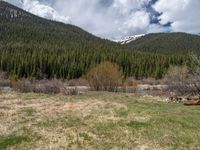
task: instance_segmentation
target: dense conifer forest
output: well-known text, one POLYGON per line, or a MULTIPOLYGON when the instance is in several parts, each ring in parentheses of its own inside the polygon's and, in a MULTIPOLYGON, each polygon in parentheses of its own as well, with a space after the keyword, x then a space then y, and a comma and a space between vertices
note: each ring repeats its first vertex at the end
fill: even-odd
MULTIPOLYGON (((173 55, 165 55, 165 53, 149 53, 153 51, 143 52, 142 51, 145 46, 141 48, 141 51, 136 48, 134 50, 132 46, 123 46, 105 39, 101 39, 75 26, 47 20, 33 15, 7 3, 0 1, 0 69, 9 73, 11 77, 20 78, 58 78, 69 79, 81 77, 87 73, 90 67, 103 61, 109 61, 118 64, 122 70, 125 77, 129 76, 133 76, 138 79, 147 77, 160 78, 165 74, 171 65, 186 65, 190 66, 190 61, 186 53, 173 53, 173 55)), ((199 42, 195 45, 195 49, 200 48, 199 42)), ((195 35, 194 39, 198 39, 195 35)), ((148 49, 153 49, 148 46, 148 49)), ((178 47, 177 45, 174 50, 178 47)))
POLYGON ((148 34, 145 36, 129 43, 125 46, 127 46, 134 49, 135 50, 137 50, 145 52, 149 52, 165 54, 187 54, 192 52, 198 54, 200 54, 200 37, 199 35, 195 35, 183 33, 155 33, 151 34, 148 34))

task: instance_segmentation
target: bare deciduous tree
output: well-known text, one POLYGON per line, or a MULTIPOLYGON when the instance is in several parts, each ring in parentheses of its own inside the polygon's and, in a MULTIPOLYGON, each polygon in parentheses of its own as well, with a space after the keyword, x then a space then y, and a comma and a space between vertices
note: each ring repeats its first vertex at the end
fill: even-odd
POLYGON ((200 61, 199 57, 193 54, 194 55, 191 55, 193 65, 195 66, 195 70, 192 74, 191 79, 191 84, 190 84, 193 89, 194 89, 195 94, 196 94, 200 96, 200 61))
POLYGON ((169 85, 169 89, 174 92, 178 95, 183 96, 185 95, 190 96, 200 96, 200 61, 198 56, 194 55, 190 55, 192 66, 195 67, 189 70, 188 71, 183 68, 182 69, 178 69, 176 66, 172 72, 170 69, 169 72, 172 76, 171 77, 171 81, 169 85), (176 72, 177 73, 173 74, 173 71, 176 72))

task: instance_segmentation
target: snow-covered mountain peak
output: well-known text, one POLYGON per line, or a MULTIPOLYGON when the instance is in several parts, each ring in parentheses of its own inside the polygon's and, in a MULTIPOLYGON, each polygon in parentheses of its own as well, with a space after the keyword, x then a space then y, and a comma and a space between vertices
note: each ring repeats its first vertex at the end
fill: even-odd
POLYGON ((122 40, 118 40, 115 42, 121 43, 123 45, 127 44, 142 37, 146 35, 147 34, 138 34, 140 35, 128 36, 127 37, 120 39, 122 40))

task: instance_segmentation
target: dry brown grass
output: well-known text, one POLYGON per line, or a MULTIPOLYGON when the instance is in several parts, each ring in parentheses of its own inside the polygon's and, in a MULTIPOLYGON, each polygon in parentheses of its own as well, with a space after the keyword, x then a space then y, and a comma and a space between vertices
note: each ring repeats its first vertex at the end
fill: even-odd
MULTIPOLYGON (((93 124, 100 123, 118 122, 125 119, 122 117, 116 116, 115 112, 118 110, 122 110, 126 111, 128 109, 126 105, 114 102, 112 103, 104 101, 100 101, 99 99, 90 99, 90 98, 85 101, 72 101, 68 97, 66 101, 56 101, 50 97, 43 95, 41 99, 38 95, 38 97, 33 94, 27 94, 28 101, 24 96, 26 94, 20 94, 15 92, 13 93, 4 93, 0 95, 0 117, 0 130, 1 136, 9 135, 15 132, 25 132, 21 131, 22 125, 30 129, 33 136, 37 135, 43 137, 43 141, 37 141, 34 146, 27 146, 24 142, 25 149, 31 148, 48 149, 58 149, 61 147, 71 147, 71 149, 76 149, 81 146, 86 146, 89 148, 93 149, 88 142, 83 139, 86 138, 90 138, 94 139, 98 142, 101 138, 93 132, 89 131, 87 125, 86 127, 82 126, 78 128, 73 125, 74 122, 76 125, 76 118, 86 118, 92 116, 87 121, 89 127, 93 127, 93 124), (70 114, 66 119, 72 120, 72 125, 68 127, 63 129, 63 120, 68 112, 70 114), (53 121, 57 119, 59 115, 61 121, 53 121)), ((144 120, 144 117, 135 117, 136 120, 144 120)), ((129 116, 129 118, 134 118, 133 116, 129 116)), ((77 121, 81 123, 79 119, 77 121)), ((22 144, 20 147, 24 145, 22 144)))
MULTIPOLYGON (((125 94, 101 92, 90 92, 85 95, 73 96, 68 97, 61 95, 53 95, 26 93, 21 93, 13 92, 11 93, 4 93, 0 94, 0 150, 3 142, 5 146, 5 140, 1 140, 12 135, 17 138, 21 136, 30 138, 30 140, 21 141, 20 143, 8 145, 6 148, 23 150, 32 149, 42 149, 46 150, 55 149, 137 149, 185 149, 183 148, 191 149, 200 146, 198 142, 200 138, 200 134, 198 134, 196 126, 199 121, 193 122, 200 115, 200 111, 194 108, 186 109, 181 106, 174 104, 165 104, 160 97, 145 96, 143 97, 132 94, 125 94), (180 117, 181 113, 191 114, 189 115, 190 120, 180 117), (188 121, 195 123, 191 125, 188 121)), ((7 138, 7 142, 11 139, 7 138)))

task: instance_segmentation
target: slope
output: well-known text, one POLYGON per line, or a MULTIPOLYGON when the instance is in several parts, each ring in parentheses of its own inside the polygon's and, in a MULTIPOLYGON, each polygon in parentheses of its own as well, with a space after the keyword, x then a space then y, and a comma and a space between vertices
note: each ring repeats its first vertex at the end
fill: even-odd
POLYGON ((92 65, 99 63, 106 60, 116 63, 119 65, 125 76, 133 76, 137 78, 143 78, 150 77, 161 78, 170 65, 183 65, 187 63, 186 56, 179 55, 179 56, 171 55, 173 56, 168 56, 157 54, 144 53, 134 51, 130 48, 111 41, 99 38, 73 25, 67 25, 62 23, 44 19, 31 14, 8 3, 1 1, 0 2, 0 69, 9 73, 10 77, 15 78, 63 78, 65 79, 78 78, 84 75, 92 65))
POLYGON ((127 46, 135 50, 137 50, 145 52, 149 52, 167 54, 175 54, 179 53, 180 54, 184 54, 191 53, 191 52, 200 54, 200 36, 196 35, 189 34, 183 33, 152 33, 154 34, 149 34, 131 42, 126 45, 127 46))

